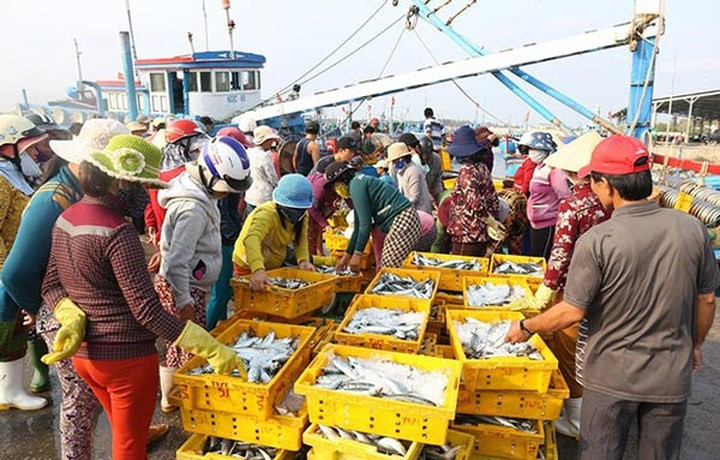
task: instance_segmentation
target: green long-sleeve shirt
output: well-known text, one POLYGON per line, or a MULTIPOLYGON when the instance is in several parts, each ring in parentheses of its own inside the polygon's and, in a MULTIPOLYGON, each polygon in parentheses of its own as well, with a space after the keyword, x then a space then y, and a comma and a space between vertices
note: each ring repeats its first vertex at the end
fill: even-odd
POLYGON ((347 249, 347 254, 353 254, 356 248, 365 248, 373 225, 378 226, 384 233, 388 232, 395 216, 412 205, 409 200, 396 189, 380 179, 362 174, 358 174, 350 181, 349 188, 354 207, 354 230, 347 249))

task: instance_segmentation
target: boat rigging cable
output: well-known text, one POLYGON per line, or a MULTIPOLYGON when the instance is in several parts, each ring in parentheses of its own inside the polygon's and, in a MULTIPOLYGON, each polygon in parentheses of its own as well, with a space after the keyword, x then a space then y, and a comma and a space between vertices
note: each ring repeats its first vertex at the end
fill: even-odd
POLYGON ((287 93, 295 84, 319 67, 336 53, 360 32, 381 10, 384 7, 388 0, 384 0, 382 4, 366 19, 345 39, 327 55, 321 60, 290 83, 277 92, 271 94, 273 95, 260 102, 248 110, 253 110, 275 99, 279 95, 287 93))
MULTIPOLYGON (((500 123, 510 125, 510 123, 503 120, 487 110, 483 107, 458 83, 456 79, 452 79, 451 81, 460 92, 478 109, 500 123)), ((439 61, 432 52, 428 46, 422 38, 417 31, 417 29, 413 29, 413 32, 435 63, 436 65, 440 65, 439 61)))

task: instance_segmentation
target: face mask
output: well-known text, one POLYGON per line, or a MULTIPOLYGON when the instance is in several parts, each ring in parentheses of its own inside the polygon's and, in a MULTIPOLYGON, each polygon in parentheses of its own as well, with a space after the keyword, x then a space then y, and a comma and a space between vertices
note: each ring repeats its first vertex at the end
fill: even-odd
POLYGON ((282 213, 291 223, 295 224, 301 221, 307 213, 307 209, 301 209, 282 207, 280 209, 282 213))
POLYGON ((406 166, 406 162, 405 159, 400 159, 398 160, 397 160, 393 163, 396 170, 400 171, 401 170, 406 166))
POLYGON ((548 152, 540 150, 535 150, 531 149, 530 151, 529 149, 529 157, 531 161, 537 164, 541 164, 548 155, 548 152))
POLYGON ((428 165, 427 164, 423 164, 421 167, 423 171, 426 175, 430 172, 430 169, 428 165))
POLYGON ((30 155, 25 152, 20 154, 21 166, 22 173, 27 177, 40 177, 43 173, 38 164, 34 161, 30 155))
POLYGON ((350 196, 348 185, 344 183, 335 183, 334 188, 335 192, 342 198, 347 200, 350 196))

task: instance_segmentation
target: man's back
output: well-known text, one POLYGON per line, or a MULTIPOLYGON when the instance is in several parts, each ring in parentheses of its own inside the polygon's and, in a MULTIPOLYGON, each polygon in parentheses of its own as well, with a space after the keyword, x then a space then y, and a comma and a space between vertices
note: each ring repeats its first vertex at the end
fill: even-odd
POLYGON ((693 329, 695 302, 698 294, 712 292, 718 274, 713 252, 706 231, 700 222, 687 214, 660 208, 652 202, 641 202, 616 209, 610 220, 593 228, 580 238, 571 264, 565 296, 567 303, 586 310, 578 343, 578 378, 587 388, 626 400, 673 403, 686 400, 689 395, 694 333, 693 329))

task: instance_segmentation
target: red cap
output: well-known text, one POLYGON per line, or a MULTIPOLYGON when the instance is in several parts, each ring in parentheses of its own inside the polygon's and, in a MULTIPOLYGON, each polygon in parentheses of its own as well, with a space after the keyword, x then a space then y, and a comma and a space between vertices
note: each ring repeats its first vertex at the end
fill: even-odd
POLYGON ((593 172, 614 175, 626 175, 645 171, 650 169, 649 160, 649 153, 645 145, 636 138, 623 135, 613 135, 599 143, 594 149, 592 153, 590 164, 580 169, 578 173, 579 177, 584 177, 593 172))

